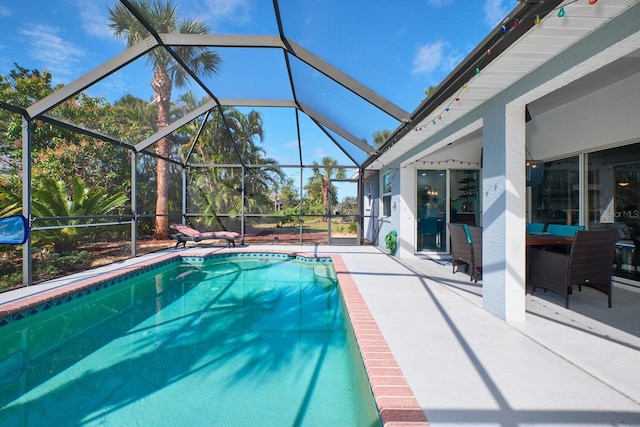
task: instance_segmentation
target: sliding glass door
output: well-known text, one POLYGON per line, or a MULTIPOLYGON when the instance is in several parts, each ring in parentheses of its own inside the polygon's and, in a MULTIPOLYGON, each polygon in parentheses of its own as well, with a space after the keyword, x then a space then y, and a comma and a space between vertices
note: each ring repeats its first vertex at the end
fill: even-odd
POLYGON ((440 252, 446 250, 446 170, 419 170, 417 178, 417 251, 440 252))

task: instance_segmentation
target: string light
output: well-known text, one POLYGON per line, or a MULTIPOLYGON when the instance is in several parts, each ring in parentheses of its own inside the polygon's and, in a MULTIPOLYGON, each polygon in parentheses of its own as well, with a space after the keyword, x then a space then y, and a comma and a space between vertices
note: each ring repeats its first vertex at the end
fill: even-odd
MULTIPOLYGON (((437 160, 433 161, 417 160, 412 163, 413 167, 417 167, 431 165, 431 166, 435 165, 448 164, 456 164, 470 166, 480 166, 480 162, 464 161, 456 159, 447 159, 445 160, 437 160)), ((409 164, 401 167, 404 169, 409 168, 409 164)))
MULTIPOLYGON (((467 89, 469 83, 464 83, 460 90, 453 100, 433 119, 415 127, 414 129, 416 132, 425 130, 431 125, 435 125, 444 118, 444 113, 449 113, 451 109, 451 105, 454 103, 460 102, 462 93, 467 89)), ((512 29, 519 25, 522 20, 515 19, 512 21, 505 20, 501 27, 501 31, 496 36, 493 45, 487 48, 486 56, 492 56, 493 52, 492 48, 497 45, 503 35, 506 35, 512 29)), ((557 11, 557 16, 560 18, 564 17, 566 13, 565 7, 579 1, 580 0, 569 0, 562 5, 549 10, 542 14, 536 14, 532 21, 536 25, 540 24, 543 18, 549 14, 557 11)), ((475 65, 474 69, 475 75, 479 75, 483 67, 475 65)), ((595 4, 599 0, 587 0, 590 5, 595 4)), ((523 4, 527 1, 525 0, 517 0, 523 4)), ((477 64, 482 63, 482 58, 478 60, 477 64)), ((531 19, 531 17, 525 17, 522 19, 531 19)))

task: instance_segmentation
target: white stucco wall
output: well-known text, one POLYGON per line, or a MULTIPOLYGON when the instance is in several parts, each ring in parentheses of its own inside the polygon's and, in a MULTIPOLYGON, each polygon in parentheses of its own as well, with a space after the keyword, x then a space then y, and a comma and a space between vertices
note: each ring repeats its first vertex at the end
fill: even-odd
POLYGON ((416 237, 416 217, 415 213, 416 201, 416 177, 415 168, 411 167, 404 167, 400 169, 400 179, 402 183, 400 190, 400 196, 399 214, 400 218, 399 233, 400 241, 398 255, 401 257, 407 257, 411 256, 415 253, 416 237))
POLYGON ((380 170, 378 183, 379 187, 378 211, 379 213, 377 222, 378 234, 378 240, 377 245, 386 251, 385 237, 388 233, 394 230, 398 232, 398 242, 400 242, 401 235, 399 230, 400 222, 401 201, 400 186, 401 182, 399 169, 396 167, 388 167, 380 170), (384 187, 383 182, 384 176, 389 173, 392 173, 391 186, 392 191, 391 200, 391 211, 389 216, 384 215, 383 207, 384 187))
POLYGON ((637 74, 607 87, 539 115, 527 124, 527 147, 532 158, 539 159, 555 158, 580 151, 586 151, 640 139, 640 74, 637 74))
POLYGON ((523 113, 524 105, 520 103, 512 103, 505 105, 496 102, 486 109, 484 123, 484 151, 485 155, 482 184, 483 210, 482 214, 483 234, 483 305, 489 311, 509 321, 524 321, 525 293, 525 248, 524 244, 525 226, 525 175, 523 166, 525 157, 525 125, 523 113))

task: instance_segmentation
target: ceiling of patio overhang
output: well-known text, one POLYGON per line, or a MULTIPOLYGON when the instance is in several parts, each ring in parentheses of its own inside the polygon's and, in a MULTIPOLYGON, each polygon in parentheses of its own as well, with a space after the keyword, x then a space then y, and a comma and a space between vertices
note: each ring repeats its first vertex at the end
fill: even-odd
MULTIPOLYGON (((366 162, 367 169, 377 170, 401 158, 404 163, 414 161, 418 166, 425 165, 433 166, 445 163, 453 158, 464 164, 481 164, 482 130, 478 122, 471 124, 464 130, 447 137, 429 147, 417 150, 421 143, 437 135, 449 126, 546 62, 632 7, 638 7, 638 0, 620 0, 600 1, 592 5, 585 1, 556 1, 557 6, 547 1, 545 8, 554 12, 546 14, 539 24, 528 27, 526 35, 515 40, 506 47, 505 51, 491 62, 484 63, 482 58, 496 42, 488 36, 443 82, 412 114, 412 122, 392 136, 381 149, 380 154, 366 162), (561 17, 556 12, 561 5, 566 5, 565 15, 561 17), (408 153, 418 153, 408 158, 408 153)), ((627 46, 624 53, 614 49, 599 58, 590 65, 592 71, 583 75, 575 75, 574 80, 566 81, 557 89, 531 102, 527 107, 529 115, 535 116, 605 87, 640 71, 640 51, 627 46)))

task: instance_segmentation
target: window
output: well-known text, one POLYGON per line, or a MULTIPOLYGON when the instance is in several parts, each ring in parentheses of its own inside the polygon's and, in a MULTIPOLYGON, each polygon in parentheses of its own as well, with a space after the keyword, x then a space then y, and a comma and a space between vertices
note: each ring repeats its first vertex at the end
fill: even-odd
POLYGON ((626 234, 636 235, 640 233, 640 143, 627 146, 590 153, 588 159, 589 180, 588 185, 588 221, 589 225, 600 223, 624 229, 626 234))
POLYGON ((383 216, 391 216, 391 191, 392 172, 383 175, 383 193, 382 197, 383 205, 383 216))
POLYGON ((545 163, 544 173, 541 185, 532 187, 532 222, 552 223, 574 225, 579 224, 579 190, 580 186, 579 177, 579 162, 578 156, 545 163))

